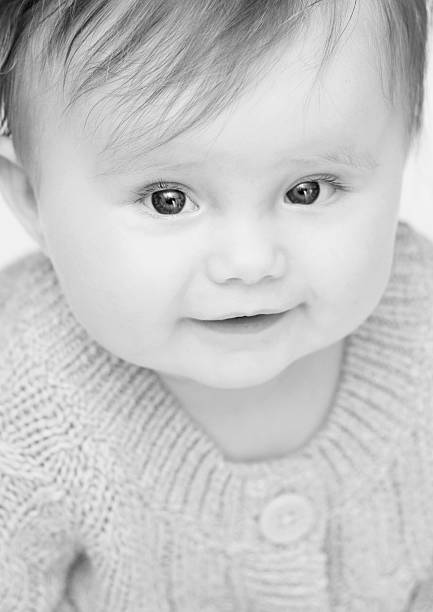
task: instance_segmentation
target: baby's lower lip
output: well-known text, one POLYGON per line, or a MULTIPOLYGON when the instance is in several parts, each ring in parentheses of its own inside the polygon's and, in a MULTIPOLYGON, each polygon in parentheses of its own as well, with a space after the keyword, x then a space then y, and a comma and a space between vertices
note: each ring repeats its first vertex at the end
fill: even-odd
POLYGON ((283 313, 269 314, 261 314, 249 317, 237 317, 229 319, 217 320, 203 320, 195 319, 194 321, 201 326, 217 333, 234 334, 240 333, 245 334, 251 334, 259 332, 269 328, 274 325, 286 315, 288 311, 281 312, 283 313))

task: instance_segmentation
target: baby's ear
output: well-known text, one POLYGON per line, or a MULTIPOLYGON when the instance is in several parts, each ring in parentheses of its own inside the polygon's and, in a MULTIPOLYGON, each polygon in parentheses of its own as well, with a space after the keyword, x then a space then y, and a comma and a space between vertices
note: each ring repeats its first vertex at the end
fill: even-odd
POLYGON ((0 192, 8 206, 29 234, 36 242, 43 251, 46 252, 44 237, 40 227, 37 202, 32 188, 23 167, 19 161, 11 138, 0 134, 0 192))

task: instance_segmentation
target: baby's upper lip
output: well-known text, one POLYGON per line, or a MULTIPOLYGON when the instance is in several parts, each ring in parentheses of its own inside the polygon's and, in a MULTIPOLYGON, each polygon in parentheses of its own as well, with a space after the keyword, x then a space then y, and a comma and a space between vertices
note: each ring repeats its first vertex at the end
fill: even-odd
POLYGON ((245 317, 249 317, 262 314, 279 314, 286 311, 291 308, 284 307, 282 308, 267 308, 257 309, 246 312, 242 312, 240 311, 236 312, 232 312, 228 314, 222 315, 217 315, 213 317, 198 319, 201 320, 208 321, 230 319, 228 318, 245 317))

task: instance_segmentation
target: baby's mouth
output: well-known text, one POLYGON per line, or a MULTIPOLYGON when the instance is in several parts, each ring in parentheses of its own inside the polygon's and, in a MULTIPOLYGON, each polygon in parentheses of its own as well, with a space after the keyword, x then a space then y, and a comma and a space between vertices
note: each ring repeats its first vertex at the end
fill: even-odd
POLYGON ((240 316, 217 320, 195 320, 199 325, 212 331, 223 333, 229 333, 233 334, 238 333, 256 333, 269 328, 275 324, 285 316, 290 311, 279 312, 281 313, 267 314, 258 314, 250 316, 240 316))
MULTIPOLYGON (((245 315, 241 316, 229 317, 223 319, 217 320, 211 320, 211 322, 217 322, 217 323, 222 321, 229 322, 246 322, 251 321, 258 320, 261 318, 269 317, 275 315, 272 315, 260 313, 261 314, 251 315, 245 315)), ((282 313, 277 313, 280 314, 282 313)))

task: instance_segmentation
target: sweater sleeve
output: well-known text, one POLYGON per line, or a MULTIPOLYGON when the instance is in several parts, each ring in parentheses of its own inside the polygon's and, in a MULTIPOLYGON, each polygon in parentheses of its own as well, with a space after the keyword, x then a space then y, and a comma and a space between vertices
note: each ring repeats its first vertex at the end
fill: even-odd
POLYGON ((0 432, 0 612, 43 612, 72 611, 65 598, 68 570, 76 554, 73 538, 68 534, 67 519, 63 497, 54 484, 47 478, 42 469, 25 458, 15 446, 8 444, 0 432))

